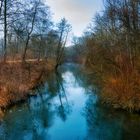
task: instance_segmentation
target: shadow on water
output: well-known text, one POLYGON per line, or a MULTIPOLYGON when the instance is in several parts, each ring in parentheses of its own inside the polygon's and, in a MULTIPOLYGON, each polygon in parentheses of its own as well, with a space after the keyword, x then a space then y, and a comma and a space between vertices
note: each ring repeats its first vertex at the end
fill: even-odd
POLYGON ((57 73, 52 73, 49 77, 47 82, 35 91, 38 93, 36 97, 31 97, 27 103, 16 106, 7 111, 4 116, 0 124, 0 140, 139 140, 140 122, 140 115, 130 114, 125 112, 117 111, 105 106, 101 105, 98 101, 98 97, 99 95, 95 93, 99 91, 94 87, 93 87, 90 81, 90 77, 83 72, 80 65, 72 64, 66 64, 61 67, 57 73))

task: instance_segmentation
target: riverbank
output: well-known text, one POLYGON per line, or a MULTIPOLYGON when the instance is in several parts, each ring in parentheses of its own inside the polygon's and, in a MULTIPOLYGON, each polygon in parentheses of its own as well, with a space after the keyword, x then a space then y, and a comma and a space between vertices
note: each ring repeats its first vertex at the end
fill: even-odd
POLYGON ((131 70, 129 67, 126 67, 126 69, 119 69, 122 71, 114 73, 116 72, 113 71, 115 71, 112 66, 108 64, 108 68, 105 69, 105 68, 100 71, 98 65, 96 65, 93 67, 87 67, 89 68, 88 73, 91 74, 91 80, 92 84, 100 87, 100 96, 99 94, 100 100, 103 104, 111 106, 116 109, 121 109, 130 112, 135 112, 139 113, 140 111, 140 76, 139 69, 138 65, 137 68, 131 70))
POLYGON ((40 83, 45 81, 46 80, 49 73, 54 70, 54 64, 53 60, 49 60, 46 62, 47 61, 42 61, 36 62, 38 61, 28 62, 24 65, 21 63, 5 63, 7 64, 0 63, 0 108, 4 108, 3 109, 8 107, 19 102, 26 100, 31 93, 30 92, 40 83))
POLYGON ((40 87, 40 90, 37 91, 38 96, 30 98, 28 102, 17 105, 11 108, 4 112, 3 116, 0 121, 0 139, 11 140, 20 140, 24 137, 24 140, 36 139, 40 140, 44 139, 63 140, 67 140, 78 139, 82 140, 86 139, 95 140, 121 140, 119 139, 128 140, 139 140, 140 120, 140 116, 137 114, 132 114, 127 112, 121 111, 117 111, 111 108, 98 103, 97 95, 95 90, 92 90, 91 85, 89 79, 90 78, 85 72, 81 65, 73 64, 63 64, 59 69, 59 74, 56 75, 55 73, 50 74, 45 85, 40 87))
POLYGON ((126 110, 130 112, 140 112, 140 80, 140 76, 139 72, 135 70, 136 71, 129 72, 131 73, 125 72, 122 74, 115 76, 109 75, 111 76, 106 76, 103 85, 101 97, 103 103, 110 105, 112 105, 114 108, 126 110))

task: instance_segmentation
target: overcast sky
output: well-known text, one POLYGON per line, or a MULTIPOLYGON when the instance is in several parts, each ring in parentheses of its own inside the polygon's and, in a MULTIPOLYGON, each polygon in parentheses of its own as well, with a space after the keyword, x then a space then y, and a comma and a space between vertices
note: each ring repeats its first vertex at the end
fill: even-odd
POLYGON ((86 28, 90 22, 91 20, 97 12, 101 11, 103 7, 103 3, 102 0, 46 0, 47 5, 51 7, 50 8, 53 14, 53 20, 56 22, 60 21, 61 18, 65 17, 72 26, 72 30, 75 36, 81 36, 83 32, 86 28))

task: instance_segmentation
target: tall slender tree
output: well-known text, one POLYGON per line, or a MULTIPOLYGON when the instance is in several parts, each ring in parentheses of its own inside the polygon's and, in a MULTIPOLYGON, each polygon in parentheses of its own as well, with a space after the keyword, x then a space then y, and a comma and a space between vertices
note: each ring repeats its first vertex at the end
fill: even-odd
POLYGON ((62 19, 61 20, 59 24, 58 22, 58 28, 59 38, 57 47, 56 56, 56 64, 55 68, 57 69, 58 67, 62 62, 64 51, 65 46, 67 41, 68 35, 68 34, 71 30, 71 25, 69 24, 68 23, 66 19, 64 18, 62 19))
POLYGON ((7 0, 4 0, 4 51, 3 49, 4 53, 4 62, 6 62, 7 50, 7 0))

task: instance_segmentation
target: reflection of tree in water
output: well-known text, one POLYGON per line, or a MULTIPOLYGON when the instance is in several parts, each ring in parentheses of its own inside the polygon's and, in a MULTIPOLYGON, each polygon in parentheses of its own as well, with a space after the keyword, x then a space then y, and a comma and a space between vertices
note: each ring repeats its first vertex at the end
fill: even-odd
MULTIPOLYGON (((42 85, 37 88, 36 91, 38 94, 36 96, 29 99, 28 104, 24 104, 21 108, 23 110, 18 112, 17 109, 18 111, 17 107, 14 111, 14 107, 11 114, 9 111, 8 115, 6 115, 4 123, 4 128, 8 128, 4 131, 4 135, 5 139, 9 139, 14 140, 15 138, 18 140, 22 138, 20 137, 24 137, 26 140, 26 135, 28 140, 32 139, 35 140, 43 140, 50 139, 50 137, 48 133, 49 128, 52 126, 56 112, 58 116, 64 121, 66 120, 68 115, 71 111, 65 91, 65 90, 63 86, 64 79, 63 81, 62 75, 57 73, 52 75, 46 84, 47 85, 42 85), (58 97, 59 104, 56 104, 56 106, 53 106, 53 99, 58 97)), ((20 110, 20 106, 19 109, 20 110)))
POLYGON ((58 89, 57 93, 59 98, 60 104, 61 105, 56 106, 57 113, 63 121, 66 121, 67 117, 70 113, 71 111, 71 107, 68 101, 67 96, 65 92, 65 89, 63 83, 64 85, 64 81, 63 78, 61 74, 57 72, 56 74, 57 88, 58 89))
MULTIPOLYGON (((49 128, 52 126, 54 118, 55 111, 53 110, 52 109, 52 105, 48 103, 50 99, 49 98, 45 98, 47 97, 46 94, 42 94, 46 91, 44 86, 43 85, 35 91, 41 93, 29 99, 28 102, 28 103, 13 107, 7 112, 3 122, 2 123, 4 130, 2 138, 5 138, 5 140, 9 140, 7 139, 14 140, 20 140, 24 139, 31 140, 43 140, 50 139, 50 137, 48 133, 49 128)), ((0 140, 3 140, 1 137, 0 138, 0 140)))
POLYGON ((2 137, 0 138, 0 140, 4 140, 2 138, 5 138, 5 140, 9 140, 7 139, 14 140, 20 140, 24 139, 31 140, 39 140, 37 139, 44 140, 49 139, 48 130, 51 126, 53 122, 53 116, 54 112, 51 111, 49 106, 44 105, 39 103, 39 102, 34 101, 30 107, 26 104, 22 105, 22 106, 17 108, 13 108, 8 112, 7 113, 6 117, 4 118, 3 125, 4 132, 2 137), (40 106, 37 109, 36 108, 35 110, 36 106, 40 106))
POLYGON ((56 78, 57 77, 56 73, 52 73, 48 78, 47 82, 48 86, 48 89, 47 89, 49 93, 49 95, 50 93, 52 97, 53 95, 53 97, 57 95, 58 88, 58 84, 56 78))
POLYGON ((66 121, 67 117, 70 113, 71 111, 71 107, 68 101, 67 96, 65 92, 64 84, 64 80, 62 76, 62 72, 63 74, 62 70, 60 73, 58 72, 52 74, 49 78, 47 82, 48 86, 48 90, 49 94, 53 97, 58 97, 59 101, 59 104, 56 104, 55 109, 57 110, 55 110, 58 116, 64 121, 66 121))
POLYGON ((68 64, 64 65, 64 67, 62 67, 63 72, 68 71, 69 71, 73 74, 75 79, 75 83, 79 85, 77 86, 83 87, 85 89, 85 93, 90 93, 88 92, 89 90, 89 89, 93 91, 93 90, 97 90, 97 87, 96 86, 92 86, 94 85, 91 80, 94 80, 93 75, 91 79, 91 75, 90 75, 85 71, 84 67, 81 66, 83 65, 75 64, 68 64))
POLYGON ((89 96, 89 98, 87 101, 84 114, 87 122, 88 129, 88 133, 86 139, 87 140, 122 140, 120 139, 129 140, 133 140, 131 139, 139 140, 139 136, 140 124, 137 122, 140 122, 140 118, 139 120, 135 118, 137 120, 133 120, 131 115, 130 114, 126 114, 123 112, 117 111, 113 109, 112 110, 108 107, 106 107, 102 105, 95 101, 95 98, 97 98, 93 96, 89 96), (130 117, 130 118, 128 117, 129 115, 130 117))
POLYGON ((54 118, 54 114, 55 112, 51 109, 51 105, 49 104, 48 103, 49 99, 45 99, 43 96, 43 94, 40 94, 40 95, 34 103, 35 103, 33 108, 33 106, 30 106, 30 111, 32 118, 32 125, 33 139, 36 140, 40 139, 42 140, 48 138, 49 138, 48 133, 49 128, 52 126, 54 118))
MULTIPOLYGON (((97 75, 94 73, 87 74, 82 68, 83 67, 79 68, 80 66, 76 65, 78 66, 71 66, 71 71, 73 74, 77 83, 86 90, 85 93, 89 93, 89 98, 86 103, 85 112, 84 114, 87 122, 88 129, 88 133, 86 138, 84 139, 89 140, 118 140, 122 139, 127 140, 134 140, 132 139, 139 140, 140 138, 139 139, 140 122, 140 118, 129 114, 130 113, 127 114, 122 111, 117 111, 108 107, 106 107, 102 105, 97 101, 95 100, 97 99, 95 95, 97 95, 100 93, 99 90, 101 85, 98 85, 98 83, 99 79, 97 79, 97 75)), ((70 69, 70 65, 68 68, 70 69)))
POLYGON ((96 104, 95 97, 91 95, 87 101, 85 109, 85 115, 87 122, 88 127, 88 131, 87 138, 85 139, 92 140, 92 139, 99 140, 117 140, 121 139, 121 129, 120 124, 122 120, 120 119, 122 118, 116 119, 118 118, 113 119, 111 113, 103 110, 102 108, 98 107, 97 102, 96 104), (117 136, 116 134, 117 131, 117 136), (115 138, 114 136, 115 134, 115 138))

